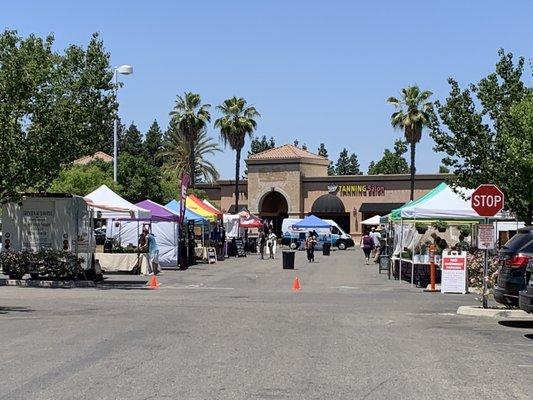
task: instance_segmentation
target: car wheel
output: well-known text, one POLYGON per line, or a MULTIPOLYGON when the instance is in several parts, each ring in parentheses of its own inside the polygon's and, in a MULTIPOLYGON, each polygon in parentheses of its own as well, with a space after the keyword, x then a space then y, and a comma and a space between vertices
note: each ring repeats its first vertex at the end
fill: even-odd
POLYGON ((337 246, 339 250, 346 250, 347 247, 345 242, 343 241, 342 241, 337 245, 339 246, 337 246))
POLYGON ((37 273, 31 273, 30 275, 31 279, 35 279, 33 280, 39 279, 39 274, 37 273))

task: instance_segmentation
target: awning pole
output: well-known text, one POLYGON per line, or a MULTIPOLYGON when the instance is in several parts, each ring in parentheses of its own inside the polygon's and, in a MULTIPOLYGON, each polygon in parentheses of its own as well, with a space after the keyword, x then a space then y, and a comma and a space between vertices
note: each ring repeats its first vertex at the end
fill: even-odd
MULTIPOLYGON (((412 265, 411 272, 411 285, 413 288, 414 284, 414 252, 415 251, 411 250, 411 255, 412 253, 411 260, 411 267, 412 265)), ((415 219, 414 226, 416 226, 416 216, 415 219)))

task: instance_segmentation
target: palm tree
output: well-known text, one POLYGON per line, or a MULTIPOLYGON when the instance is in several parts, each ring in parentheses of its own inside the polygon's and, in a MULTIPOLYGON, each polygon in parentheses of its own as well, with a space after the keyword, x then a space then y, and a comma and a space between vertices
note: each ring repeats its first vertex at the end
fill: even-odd
POLYGON ((225 145, 229 144, 232 149, 236 151, 235 172, 235 212, 238 212, 239 191, 238 187, 240 168, 241 151, 245 143, 246 136, 251 135, 257 126, 256 118, 261 116, 253 106, 247 106, 247 101, 243 98, 237 98, 235 96, 226 100, 216 108, 221 112, 223 116, 215 121, 215 127, 220 128, 220 136, 222 141, 225 145))
POLYGON ((170 113, 170 117, 179 130, 190 147, 188 154, 189 170, 191 177, 191 188, 195 187, 196 170, 195 145, 201 132, 206 128, 208 122, 210 122, 209 104, 202 105, 200 95, 190 92, 185 92, 183 97, 178 95, 174 108, 170 113))
POLYGON ((201 177, 205 181, 210 183, 215 181, 219 178, 219 174, 215 166, 211 161, 207 160, 207 156, 211 156, 218 152, 222 151, 218 144, 214 142, 212 138, 208 137, 205 129, 200 132, 193 144, 194 154, 191 150, 190 142, 186 140, 185 133, 176 127, 171 130, 164 144, 164 148, 158 153, 158 157, 165 159, 165 170, 175 172, 179 178, 185 173, 191 174, 192 181, 191 162, 191 154, 193 154, 195 170, 195 178, 201 177))
POLYGON ((403 129, 406 141, 410 144, 410 200, 414 199, 415 161, 415 152, 416 144, 421 140, 422 130, 429 125, 429 113, 432 107, 432 103, 427 101, 432 94, 430 91, 421 91, 417 85, 402 88, 400 100, 394 97, 390 97, 387 101, 397 109, 391 116, 391 123, 394 129, 403 129))

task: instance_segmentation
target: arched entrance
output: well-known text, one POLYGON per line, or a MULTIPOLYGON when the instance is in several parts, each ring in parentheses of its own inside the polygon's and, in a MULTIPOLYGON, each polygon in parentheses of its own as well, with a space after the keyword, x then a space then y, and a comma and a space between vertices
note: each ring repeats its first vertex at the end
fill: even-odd
POLYGON ((345 232, 350 233, 350 215, 345 211, 345 207, 342 201, 337 196, 330 194, 326 194, 319 197, 312 205, 311 213, 320 218, 326 219, 330 219, 336 222, 345 232))
POLYGON ((259 205, 259 215, 262 219, 266 219, 273 222, 274 231, 279 238, 281 234, 282 220, 288 217, 288 203, 284 195, 279 192, 275 191, 271 191, 264 196, 259 205))

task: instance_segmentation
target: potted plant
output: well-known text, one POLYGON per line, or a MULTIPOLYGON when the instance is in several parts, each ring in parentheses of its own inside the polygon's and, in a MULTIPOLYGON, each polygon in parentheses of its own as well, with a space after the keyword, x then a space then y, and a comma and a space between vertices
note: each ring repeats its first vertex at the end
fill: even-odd
POLYGON ((420 255, 420 262, 422 263, 426 263, 426 265, 429 261, 428 247, 427 244, 422 244, 420 247, 421 250, 420 255))
POLYGON ((460 226, 459 227, 459 231, 460 235, 466 238, 467 237, 471 235, 471 226, 469 225, 462 225, 460 226))
POLYGON ((415 228, 419 234, 424 234, 428 229, 428 225, 424 223, 418 222, 416 223, 415 224, 415 228))
POLYGON ((442 221, 438 220, 440 221, 435 221, 432 226, 440 232, 445 232, 448 226, 448 224, 444 221, 442 221))

